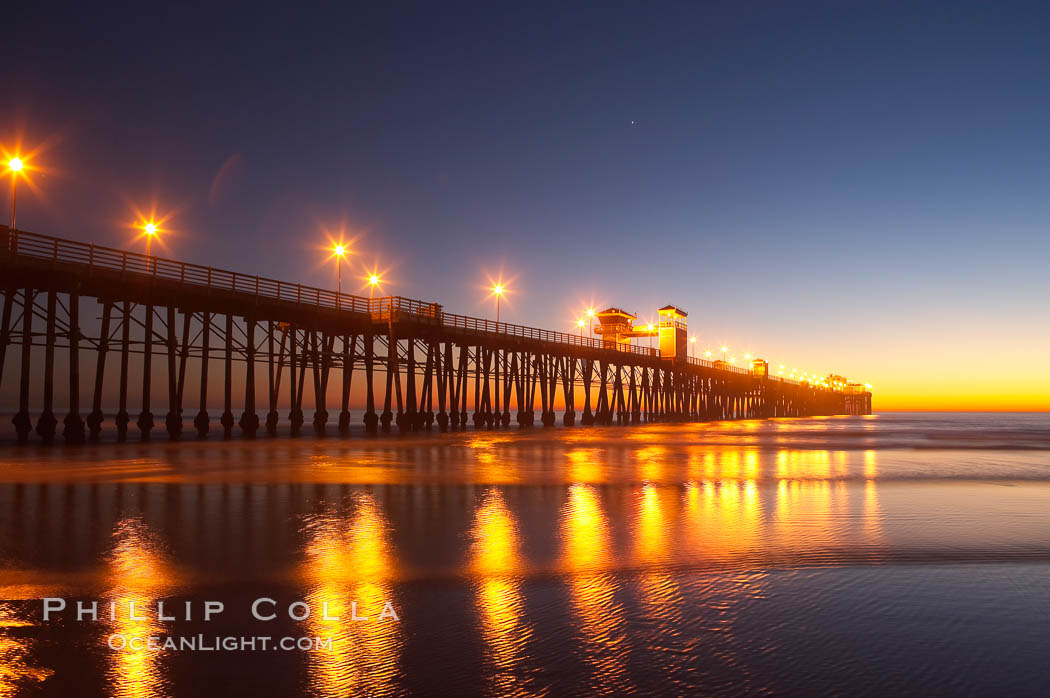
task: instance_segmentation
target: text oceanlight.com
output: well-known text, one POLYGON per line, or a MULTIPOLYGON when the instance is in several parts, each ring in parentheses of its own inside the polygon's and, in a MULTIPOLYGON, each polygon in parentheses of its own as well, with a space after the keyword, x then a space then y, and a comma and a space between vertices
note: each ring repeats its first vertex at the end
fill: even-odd
POLYGON ((294 651, 332 651, 332 637, 287 636, 277 638, 270 636, 208 636, 201 634, 175 637, 158 635, 145 636, 116 633, 109 636, 106 641, 110 649, 117 651, 131 651, 135 652, 176 650, 181 651, 260 651, 271 650, 294 651))

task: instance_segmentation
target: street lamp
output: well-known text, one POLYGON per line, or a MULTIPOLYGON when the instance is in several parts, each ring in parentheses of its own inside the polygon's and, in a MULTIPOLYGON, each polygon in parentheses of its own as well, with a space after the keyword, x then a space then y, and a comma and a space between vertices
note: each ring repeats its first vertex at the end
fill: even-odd
POLYGON ((577 320, 577 325, 579 326, 581 339, 583 339, 584 335, 584 328, 585 324, 583 319, 581 318, 577 320))
POLYGON ((692 357, 695 350, 695 347, 696 337, 694 336, 690 338, 690 357, 692 357))
POLYGON ((152 220, 143 224, 143 229, 146 240, 147 274, 152 270, 155 271, 155 265, 153 265, 151 253, 151 246, 153 238, 158 235, 158 227, 152 220))
POLYGON ((497 284, 493 286, 492 290, 496 298, 496 302, 497 316, 496 320, 497 322, 497 332, 498 330, 498 325, 500 321, 500 300, 504 292, 504 288, 501 284, 497 284))
POLYGON ((593 336, 593 319, 595 316, 595 312, 593 308, 588 308, 586 312, 589 322, 589 326, 588 333, 589 331, 589 336, 593 336))
POLYGON ((378 275, 373 273, 368 279, 368 282, 370 286, 370 298, 374 298, 374 294, 375 288, 382 281, 378 275))
POLYGON ((337 292, 341 295, 341 264, 344 257, 347 253, 346 247, 342 244, 336 244, 332 249, 333 252, 337 260, 337 292))
POLYGON ((12 176, 12 197, 11 220, 10 229, 15 231, 16 221, 16 208, 17 186, 17 179, 24 166, 23 161, 17 157, 12 157, 7 164, 9 170, 12 176))
POLYGON ((712 354, 712 352, 710 349, 706 349, 708 350, 705 350, 705 358, 710 358, 712 354))
POLYGON ((725 355, 728 349, 727 345, 722 345, 720 349, 721 349, 722 355, 722 360, 725 361, 725 355))

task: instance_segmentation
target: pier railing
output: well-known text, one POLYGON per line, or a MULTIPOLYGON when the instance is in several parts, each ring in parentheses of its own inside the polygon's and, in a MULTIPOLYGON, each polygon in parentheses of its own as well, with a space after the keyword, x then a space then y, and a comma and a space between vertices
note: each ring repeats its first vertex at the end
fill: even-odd
POLYGON ((53 264, 66 263, 171 281, 210 289, 251 294, 263 298, 336 310, 382 316, 394 311, 424 318, 432 318, 444 326, 480 333, 492 333, 598 350, 622 351, 637 355, 658 357, 658 350, 632 345, 605 346, 600 339, 582 337, 576 334, 542 329, 444 312, 441 304, 396 296, 369 298, 191 263, 173 260, 146 254, 17 230, 13 231, 5 227, 7 242, 4 248, 9 254, 45 260, 53 264))
POLYGON ((754 375, 752 370, 727 364, 720 365, 715 362, 700 358, 688 357, 687 363, 698 366, 708 368, 746 375, 754 375))
MULTIPOLYGON (((601 339, 444 312, 441 304, 398 296, 370 298, 185 262, 124 250, 8 228, 0 225, 6 237, 3 252, 9 255, 35 258, 51 262, 72 264, 171 281, 204 288, 249 294, 274 300, 382 317, 394 312, 432 319, 443 326, 478 333, 490 333, 597 350, 619 351, 641 356, 659 357, 659 350, 630 344, 604 344, 601 339)), ((754 375, 752 370, 689 356, 686 363, 695 366, 743 375, 754 375)), ((798 385, 800 381, 779 376, 768 376, 772 380, 798 385)))

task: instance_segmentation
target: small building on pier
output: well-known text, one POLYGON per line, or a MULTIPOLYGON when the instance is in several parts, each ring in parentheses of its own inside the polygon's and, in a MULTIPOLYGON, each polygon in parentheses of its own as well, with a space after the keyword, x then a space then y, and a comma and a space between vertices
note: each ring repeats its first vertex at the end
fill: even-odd
POLYGON ((667 359, 685 359, 688 355, 688 343, 686 319, 688 314, 685 310, 673 305, 667 305, 659 309, 659 341, 661 357, 667 359))
POLYGON ((601 324, 594 331, 602 337, 602 344, 604 348, 623 349, 624 344, 629 346, 633 338, 651 337, 658 336, 659 329, 651 325, 633 326, 638 315, 619 308, 611 307, 595 314, 601 324))

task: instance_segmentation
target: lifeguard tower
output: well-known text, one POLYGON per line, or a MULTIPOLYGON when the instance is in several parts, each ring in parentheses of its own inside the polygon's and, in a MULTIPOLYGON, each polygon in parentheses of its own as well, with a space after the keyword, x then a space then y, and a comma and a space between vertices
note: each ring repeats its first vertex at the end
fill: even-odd
POLYGON ((686 318, 688 313, 675 305, 667 305, 659 309, 659 345, 661 358, 685 360, 688 356, 688 342, 686 318))
POLYGON ((595 333, 601 335, 603 348, 623 350, 630 345, 633 338, 657 336, 658 330, 650 324, 637 327, 633 325, 638 315, 616 307, 611 307, 595 314, 601 325, 595 329, 595 333))

